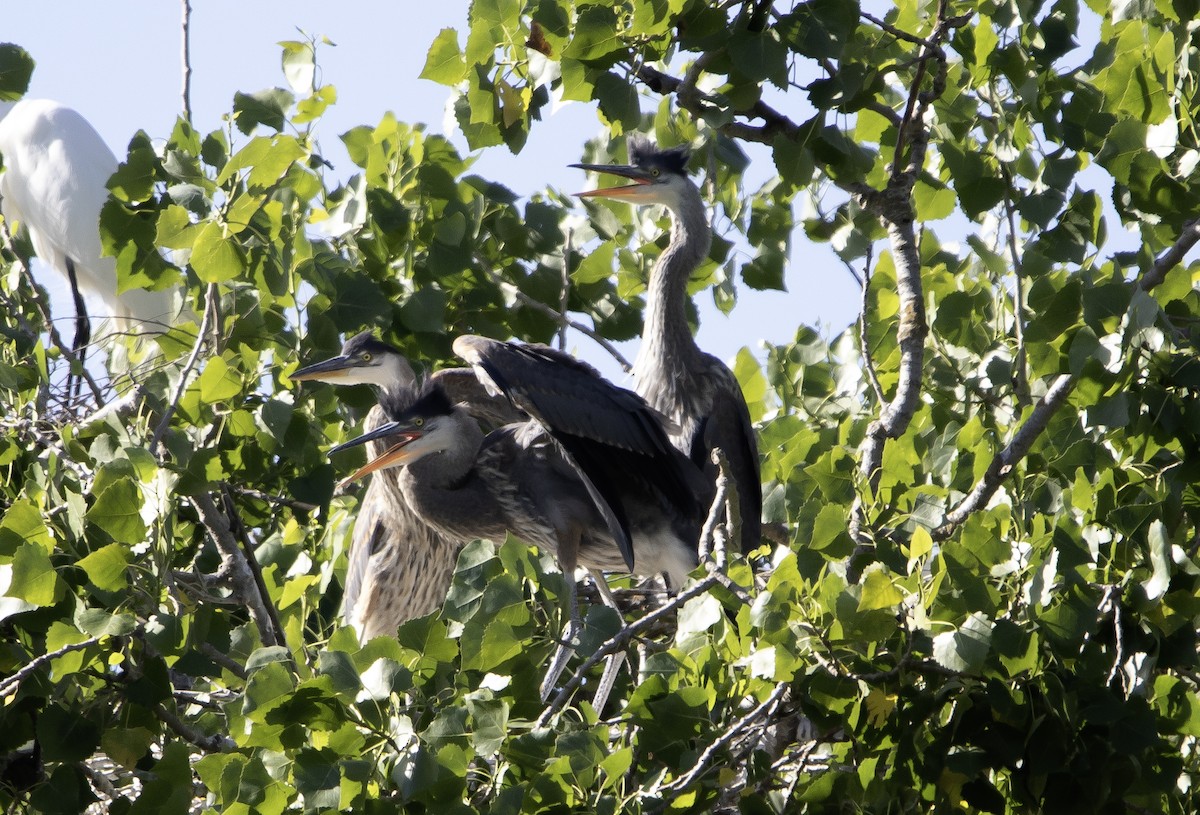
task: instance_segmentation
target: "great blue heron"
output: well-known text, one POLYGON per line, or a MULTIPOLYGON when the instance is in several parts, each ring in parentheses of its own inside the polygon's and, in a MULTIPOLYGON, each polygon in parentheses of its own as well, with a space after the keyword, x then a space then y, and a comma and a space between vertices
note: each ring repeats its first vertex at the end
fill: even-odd
POLYGON ((638 393, 675 424, 670 433, 673 444, 713 478, 716 470, 709 457, 716 446, 726 454, 738 495, 741 520, 741 548, 747 552, 760 545, 762 493, 756 437, 742 390, 728 367, 717 358, 699 350, 686 320, 687 285, 690 276, 706 257, 711 241, 711 231, 700 191, 687 175, 688 149, 684 146, 657 151, 645 138, 635 134, 627 139, 631 165, 576 164, 571 166, 630 179, 634 184, 582 192, 581 197, 605 197, 641 205, 661 204, 670 212, 672 221, 670 241, 650 273, 642 343, 633 368, 638 393))
MULTIPOLYGON (((414 513, 401 492, 395 471, 380 473, 372 479, 363 496, 353 530, 343 604, 343 617, 355 628, 362 643, 380 635, 394 635, 400 623, 439 610, 449 588, 460 543, 435 530, 414 513)), ((288 377, 294 381, 318 381, 341 385, 367 384, 374 386, 394 410, 408 408, 418 396, 418 381, 410 364, 398 350, 365 331, 345 341, 339 355, 296 371, 288 377)), ((521 416, 504 403, 487 397, 471 371, 459 369, 436 373, 434 378, 462 399, 469 400, 477 413, 496 425, 521 416)), ((388 421, 381 407, 374 406, 363 423, 366 430, 373 430, 388 421)), ((371 455, 379 455, 385 449, 374 444, 371 455)))
MULTIPOLYGON (((689 460, 670 445, 660 416, 637 395, 605 381, 591 367, 562 352, 542 346, 524 346, 466 335, 454 341, 455 352, 472 365, 481 382, 506 396, 532 419, 500 428, 484 437, 477 424, 434 383, 416 402, 406 406, 384 393, 380 403, 394 421, 330 452, 370 440, 393 438, 397 442, 350 478, 402 465, 399 483, 410 505, 423 519, 450 536, 465 541, 483 537, 501 541, 507 532, 556 555, 566 577, 571 624, 563 640, 572 640, 579 626, 572 575, 579 564, 591 570, 605 599, 611 603, 601 571, 632 571, 642 574, 666 573, 677 588, 696 564, 702 497, 710 486, 689 460)), ((543 686, 544 697, 566 658, 562 648, 543 686)))

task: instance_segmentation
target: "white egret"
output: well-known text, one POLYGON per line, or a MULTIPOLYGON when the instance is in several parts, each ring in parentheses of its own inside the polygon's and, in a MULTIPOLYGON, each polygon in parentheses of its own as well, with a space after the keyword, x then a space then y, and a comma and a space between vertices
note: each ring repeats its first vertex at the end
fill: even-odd
POLYGON ((24 99, 16 103, 0 104, 0 150, 5 170, 0 177, 0 210, 9 224, 19 223, 27 230, 36 256, 67 279, 76 278, 78 288, 102 302, 101 316, 112 318, 114 331, 147 331, 169 327, 174 314, 171 292, 136 289, 118 293, 115 258, 103 255, 99 227, 100 212, 108 196, 107 182, 119 165, 116 157, 90 123, 76 111, 51 100, 24 99))

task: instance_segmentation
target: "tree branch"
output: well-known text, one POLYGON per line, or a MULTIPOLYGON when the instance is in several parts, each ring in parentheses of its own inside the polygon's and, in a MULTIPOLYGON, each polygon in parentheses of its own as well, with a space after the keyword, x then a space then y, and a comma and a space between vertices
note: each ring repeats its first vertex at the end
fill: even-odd
POLYGON ((104 637, 96 636, 79 642, 65 645, 53 651, 38 656, 11 675, 0 681, 0 698, 8 696, 27 678, 45 664, 69 653, 85 649, 101 642, 104 637))
POLYGON ((661 791, 674 793, 681 792, 697 780, 711 765, 719 752, 723 750, 741 734, 758 720, 767 716, 784 696, 790 684, 786 682, 779 682, 768 697, 747 714, 725 728, 724 732, 705 749, 690 770, 670 783, 662 787, 661 791))
POLYGON ((192 71, 190 59, 190 37, 191 7, 190 0, 181 0, 182 10, 181 30, 182 96, 182 113, 184 120, 190 123, 192 119, 192 113, 190 100, 191 78, 192 71))
POLYGON ((274 629, 272 615, 266 608, 267 599, 261 594, 245 555, 232 532, 229 521, 218 509, 211 496, 207 494, 200 494, 190 498, 222 558, 219 574, 228 584, 235 597, 247 608, 264 644, 271 645, 283 644, 281 634, 274 629))
POLYGON ((237 749, 236 743, 223 733, 205 734, 200 730, 186 723, 175 714, 161 705, 156 704, 150 706, 151 712, 170 729, 186 741, 206 752, 214 753, 221 752, 232 752, 237 749))
POLYGON ((160 442, 168 427, 189 382, 190 375, 197 362, 210 321, 216 313, 217 285, 213 283, 208 287, 205 310, 195 343, 182 371, 174 393, 156 428, 149 448, 157 454, 160 442))

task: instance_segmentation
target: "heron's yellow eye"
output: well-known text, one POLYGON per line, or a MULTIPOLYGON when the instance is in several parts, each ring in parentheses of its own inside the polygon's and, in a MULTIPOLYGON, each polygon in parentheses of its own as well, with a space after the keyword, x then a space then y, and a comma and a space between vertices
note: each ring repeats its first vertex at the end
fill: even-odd
POLYGON ((372 358, 372 354, 368 352, 363 352, 359 355, 363 362, 370 362, 372 358))
POLYGON ((651 174, 652 176, 657 178, 660 174, 660 170, 657 168, 652 168, 651 170, 651 174))
POLYGON ((422 427, 424 424, 424 419, 418 417, 413 420, 414 426, 418 427, 422 427))

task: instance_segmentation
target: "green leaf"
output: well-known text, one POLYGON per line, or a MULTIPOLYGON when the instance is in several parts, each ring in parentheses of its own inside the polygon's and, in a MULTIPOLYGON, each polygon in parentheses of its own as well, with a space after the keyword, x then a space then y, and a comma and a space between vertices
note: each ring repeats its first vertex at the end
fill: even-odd
POLYGON ((238 395, 242 388, 242 380, 238 372, 231 368, 222 357, 213 357, 207 362, 199 379, 200 395, 203 402, 210 404, 227 401, 238 395))
POLYGON ((966 673, 976 673, 982 668, 990 649, 993 624, 987 617, 978 613, 974 613, 968 617, 957 631, 944 632, 934 637, 933 644, 933 657, 939 664, 950 670, 966 673))
POLYGON ((235 93, 233 106, 234 120, 239 130, 245 135, 249 135, 257 125, 262 124, 281 132, 285 126, 286 115, 294 100, 292 93, 280 88, 271 88, 250 94, 235 93))
POLYGON ((35 543, 47 553, 53 551, 54 543, 38 508, 28 499, 20 499, 9 506, 0 522, 0 555, 11 555, 22 543, 35 543))
POLYGON ((190 258, 191 264, 202 281, 206 283, 216 283, 236 279, 244 273, 244 265, 241 253, 236 243, 228 237, 220 224, 210 221, 201 226, 193 245, 193 250, 190 258))
POLYGON ((0 101, 15 101, 24 96, 28 89, 35 63, 33 59, 25 49, 12 43, 0 43, 0 101))
POLYGON ((306 96, 313 92, 316 69, 316 59, 315 50, 311 42, 291 41, 285 41, 278 44, 282 47, 282 67, 289 86, 297 95, 306 96))
POLYGON ((466 76, 467 64, 463 53, 459 47, 457 31, 452 28, 444 28, 437 35, 428 52, 425 64, 419 77, 452 87, 463 81, 466 76))
POLYGON ((56 603, 62 596, 64 587, 57 574, 46 552, 39 546, 33 543, 26 543, 17 549, 13 558, 11 580, 7 593, 8 597, 17 598, 35 606, 47 606, 56 603))
POLYGON ((891 608, 903 602, 904 596, 895 586, 891 576, 881 569, 876 569, 865 575, 861 588, 861 592, 857 609, 860 612, 891 608))
POLYGON ((621 39, 617 35, 617 19, 614 9, 603 5, 592 4, 581 7, 577 17, 572 37, 563 53, 563 58, 584 61, 597 61, 622 50, 623 46, 621 39))
POLYGON ((603 281, 612 276, 617 246, 612 240, 603 242, 582 259, 576 269, 571 273, 571 277, 574 282, 581 285, 603 281))
POLYGON ((85 571, 93 584, 102 591, 124 591, 128 586, 128 577, 127 570, 130 563, 126 547, 120 544, 114 543, 103 547, 80 560, 77 565, 85 571))
POLYGON ((88 522, 97 525, 112 537, 117 543, 132 544, 141 543, 145 538, 147 530, 140 513, 143 501, 141 489, 131 476, 121 475, 107 485, 99 492, 93 505, 88 511, 86 517, 88 522))
POLYGON ((79 609, 76 614, 74 621, 77 627, 82 631, 94 637, 107 636, 123 636, 131 633, 137 628, 137 622, 132 614, 113 614, 97 609, 79 609))

